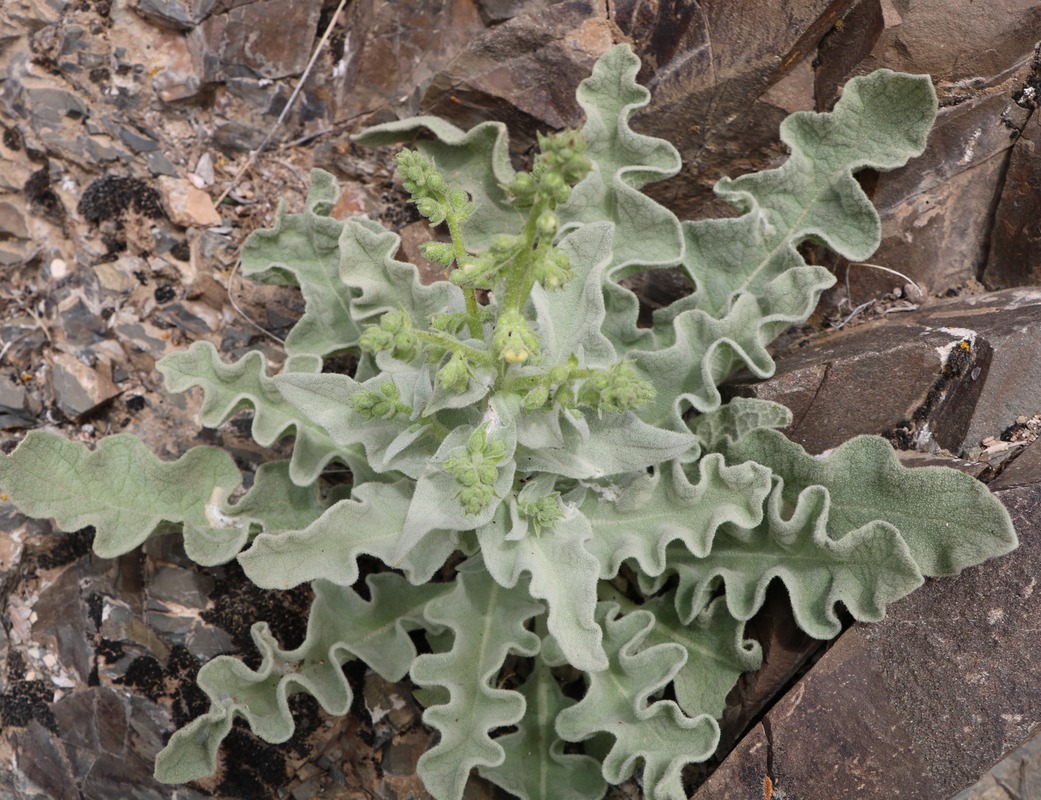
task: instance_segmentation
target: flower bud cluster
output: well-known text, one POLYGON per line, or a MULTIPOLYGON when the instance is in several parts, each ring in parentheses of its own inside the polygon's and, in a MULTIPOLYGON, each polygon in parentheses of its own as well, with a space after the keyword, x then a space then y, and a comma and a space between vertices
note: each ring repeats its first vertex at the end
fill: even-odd
POLYGON ((482 426, 471 434, 465 449, 459 448, 456 455, 451 456, 443 463, 442 469, 454 477, 461 488, 455 497, 468 514, 476 515, 485 509, 497 496, 493 487, 498 477, 498 464, 506 457, 506 445, 498 439, 489 439, 486 426, 482 426))
POLYGON ((400 401, 400 392, 394 383, 387 381, 379 385, 377 389, 366 389, 358 392, 349 397, 347 401, 348 405, 356 411, 369 419, 393 419, 398 413, 411 414, 412 409, 400 401))
POLYGON ((550 400, 563 406, 569 408, 574 406, 574 394, 571 384, 574 371, 578 369, 578 360, 573 354, 566 364, 557 365, 544 375, 542 380, 529 391, 522 400, 522 408, 526 411, 535 411, 545 406, 550 400))
POLYGON ((544 528, 551 528, 563 518, 564 514, 559 492, 553 492, 530 502, 518 502, 517 509, 521 517, 525 518, 537 536, 541 535, 544 528))
POLYGON ((552 246, 547 246, 536 253, 532 269, 534 277, 545 289, 550 290, 558 289, 573 278, 574 274, 567 256, 552 246))
POLYGON ((584 381, 578 392, 577 401, 580 405, 590 407, 599 412, 621 412, 633 410, 653 400, 656 394, 654 387, 651 383, 638 377, 630 363, 623 361, 595 373, 584 381))
POLYGON ((473 375, 472 366, 467 358, 460 352, 455 352, 445 365, 438 370, 436 380, 448 390, 457 394, 465 392, 473 375))
POLYGON ((457 224, 469 218, 475 210, 466 192, 456 189, 450 189, 434 162, 430 157, 416 151, 405 149, 398 154, 396 160, 404 188, 409 192, 420 214, 429 220, 432 225, 442 224, 451 215, 457 224))
POLYGON ((509 363, 522 363, 539 353, 539 345, 538 338, 521 312, 515 309, 505 309, 499 317, 495 330, 492 343, 494 352, 503 360, 509 363))
POLYGON ((373 353, 389 351, 394 358, 407 362, 413 360, 419 353, 421 348, 419 340, 412 327, 412 321, 404 311, 389 311, 382 315, 378 324, 367 326, 359 340, 359 345, 363 350, 373 353))
POLYGON ((516 207, 527 208, 541 202, 548 202, 551 207, 567 201, 572 188, 586 176, 592 167, 592 162, 585 154, 586 144, 580 132, 575 130, 566 130, 559 133, 547 135, 538 134, 540 153, 536 156, 531 173, 518 173, 506 188, 516 207))

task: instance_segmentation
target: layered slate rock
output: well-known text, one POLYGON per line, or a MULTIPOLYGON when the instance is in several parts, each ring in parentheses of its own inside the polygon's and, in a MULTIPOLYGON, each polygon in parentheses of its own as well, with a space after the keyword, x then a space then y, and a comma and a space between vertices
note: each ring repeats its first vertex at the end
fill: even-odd
POLYGON ((1041 115, 1034 111, 1014 146, 994 222, 987 264, 982 278, 987 285, 996 288, 1041 283, 1041 115))
POLYGON ((871 625, 855 624, 762 719, 694 796, 694 800, 746 800, 763 796, 764 779, 770 777, 776 795, 814 800, 854 797, 865 799, 939 800, 978 780, 999 758, 1020 745, 1041 721, 1041 688, 1036 679, 1036 665, 1041 657, 1041 639, 1036 633, 1041 607, 1038 573, 1041 562, 1041 484, 997 493, 1013 516, 1022 546, 1011 554, 968 570, 956 578, 934 580, 890 609, 884 621, 871 625))
POLYGON ((732 392, 781 402, 793 411, 793 424, 784 432, 813 453, 823 452, 858 434, 884 434, 899 449, 932 452, 942 449, 958 456, 977 447, 984 437, 997 437, 1018 418, 1041 410, 1041 289, 1014 289, 935 303, 912 313, 903 313, 841 333, 828 335, 779 359, 776 376, 762 383, 735 382, 732 392))

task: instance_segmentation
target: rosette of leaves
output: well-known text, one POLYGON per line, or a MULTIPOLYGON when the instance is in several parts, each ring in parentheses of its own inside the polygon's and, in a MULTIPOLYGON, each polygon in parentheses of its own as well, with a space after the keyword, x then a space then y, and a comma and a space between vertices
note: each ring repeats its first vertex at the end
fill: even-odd
POLYGON ((950 575, 1017 546, 1009 517, 981 484, 951 469, 905 469, 881 438, 858 437, 824 457, 811 457, 776 431, 790 420, 783 406, 756 400, 721 401, 718 385, 740 367, 766 378, 774 368, 766 346, 783 328, 806 319, 833 276, 803 260, 798 245, 811 239, 852 260, 865 260, 879 244, 879 218, 852 173, 898 168, 923 150, 937 107, 929 79, 883 71, 851 80, 831 114, 795 113, 780 128, 791 157, 777 169, 718 182, 716 192, 741 212, 729 219, 682 222, 641 190, 679 171, 679 156, 670 143, 633 132, 628 121, 650 96, 635 80, 640 62, 625 45, 606 53, 577 93, 587 121, 582 129, 543 137, 530 172, 512 169, 504 126, 489 121, 465 132, 432 117, 370 128, 359 141, 376 144, 433 135, 399 156, 401 178, 421 214, 446 233, 423 252, 444 269, 446 279, 424 286, 414 265, 397 261, 398 236, 365 219, 334 220, 335 180, 317 170, 303 213, 279 212, 273 228, 253 233, 242 250, 242 270, 258 279, 299 285, 307 310, 287 339, 285 364, 272 376, 259 352, 226 364, 206 342, 167 357, 158 365, 172 391, 202 387, 204 425, 217 426, 250 407, 253 437, 264 446, 295 435, 292 459, 263 465, 247 493, 228 453, 198 446, 173 463, 159 460, 129 435, 104 438, 94 450, 47 433, 31 432, 11 455, 0 456, 0 487, 26 514, 53 518, 65 531, 95 525, 97 553, 111 557, 178 526, 190 556, 204 566, 237 558, 255 584, 273 589, 311 582, 315 597, 304 643, 283 650, 262 621, 252 631, 263 661, 256 670, 231 657, 216 657, 198 673, 211 710, 176 733, 156 761, 161 781, 189 782, 215 771, 221 741, 237 716, 270 743, 288 740, 294 728, 287 697, 308 691, 329 714, 346 714, 354 698, 341 666, 358 658, 390 682, 408 678, 423 690, 424 722, 440 735, 417 768, 432 797, 459 800, 473 770, 522 799, 596 798, 637 771, 651 800, 683 799, 681 768, 714 754, 725 697, 741 673, 759 667, 761 648, 743 634, 774 578, 786 585, 798 624, 818 639, 840 633, 839 604, 856 620, 872 621, 930 576, 950 575), (692 292, 640 325, 638 298, 618 281, 629 274, 679 265, 689 277, 692 292), (322 472, 333 462, 350 468, 352 486, 322 493, 322 472), (354 353, 354 374, 323 373, 324 358, 354 353), (385 563, 358 592, 360 554, 385 563), (585 675, 584 692, 562 690, 567 665, 585 675))

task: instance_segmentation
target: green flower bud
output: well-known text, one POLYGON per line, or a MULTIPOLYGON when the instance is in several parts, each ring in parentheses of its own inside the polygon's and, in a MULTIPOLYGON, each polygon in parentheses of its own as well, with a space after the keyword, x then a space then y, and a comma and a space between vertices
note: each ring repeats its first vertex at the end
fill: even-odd
POLYGON ((557 365, 548 372, 549 382, 555 385, 561 384, 568 380, 572 371, 568 365, 557 365))
POLYGON ((557 214, 550 210, 545 210, 539 217, 536 223, 539 234, 545 237, 551 237, 556 234, 559 224, 559 218, 557 214))
POLYGON ((448 390, 457 394, 465 392, 468 387, 472 373, 470 365, 461 354, 455 353, 451 358, 437 373, 437 381, 448 390))
POLYGON ((532 389, 524 398, 522 402, 522 407, 527 411, 534 411, 543 407, 549 399, 549 388, 545 385, 539 385, 532 389))
POLYGON ((517 310, 507 310, 500 316, 493 337, 493 347, 501 359, 511 363, 522 363, 539 353, 539 341, 525 318, 517 310))
POLYGON ((428 241, 423 243, 420 247, 420 251, 423 256, 429 260, 434 262, 445 268, 450 267, 455 259, 455 253, 453 245, 449 243, 432 241, 428 241))

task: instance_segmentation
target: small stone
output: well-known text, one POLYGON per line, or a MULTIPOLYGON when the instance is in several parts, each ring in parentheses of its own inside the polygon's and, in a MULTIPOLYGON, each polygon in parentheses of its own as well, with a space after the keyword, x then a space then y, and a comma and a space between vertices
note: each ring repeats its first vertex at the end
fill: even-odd
POLYGON ((102 370, 90 367, 69 353, 56 353, 53 357, 53 388, 55 401, 64 414, 75 419, 87 414, 119 394, 120 390, 102 370))
POLYGON ((193 171, 193 177, 199 181, 198 188, 202 189, 211 186, 215 180, 215 173, 213 159, 210 153, 206 152, 201 155, 193 171))
POLYGON ((152 79, 152 86, 158 98, 165 103, 172 103, 192 98, 199 93, 203 83, 196 71, 191 52, 186 38, 180 34, 167 33, 159 37, 155 47, 163 54, 163 67, 152 79))
POLYGON ((68 276, 69 272, 68 265, 63 259, 58 258, 51 261, 49 268, 50 273, 53 280, 59 281, 68 276))
POLYGON ((187 180, 162 176, 158 179, 161 202, 168 216, 174 223, 184 227, 215 227, 222 225, 222 220, 209 196, 204 192, 191 185, 187 180))

